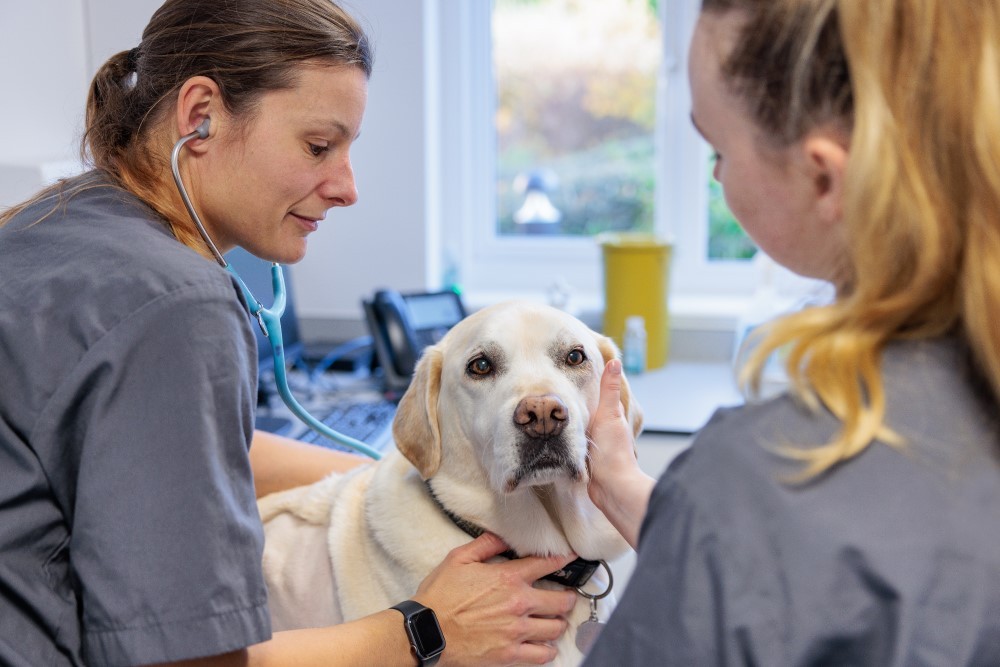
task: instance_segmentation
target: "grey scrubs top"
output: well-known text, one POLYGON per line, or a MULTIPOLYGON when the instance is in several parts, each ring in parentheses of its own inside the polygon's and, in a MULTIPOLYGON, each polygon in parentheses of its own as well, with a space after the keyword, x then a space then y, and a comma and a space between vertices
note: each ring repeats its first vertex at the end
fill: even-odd
POLYGON ((178 242, 150 208, 91 174, 70 182, 80 190, 54 208, 52 201, 34 206, 0 229, 0 665, 126 665, 177 660, 226 652, 268 639, 271 634, 261 567, 262 535, 247 452, 252 433, 256 365, 252 332, 233 281, 223 269, 178 242))
POLYGON ((1000 666, 1000 428, 986 389, 972 381, 961 345, 944 342, 893 344, 884 359, 889 425, 907 440, 905 449, 878 443, 810 484, 792 485, 782 480, 798 468, 766 447, 785 444, 812 445, 827 442, 837 425, 831 414, 812 415, 786 396, 757 405, 720 411, 657 482, 642 526, 636 566, 617 607, 585 665, 671 666, 756 665, 771 667, 816 665, 927 666, 1000 666))

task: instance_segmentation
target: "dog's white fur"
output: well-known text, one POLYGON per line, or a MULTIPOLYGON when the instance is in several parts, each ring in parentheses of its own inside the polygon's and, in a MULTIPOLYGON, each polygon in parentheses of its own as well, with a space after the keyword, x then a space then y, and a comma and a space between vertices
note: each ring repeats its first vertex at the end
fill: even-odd
MULTIPOLYGON (((628 545, 588 498, 585 430, 598 401, 600 376, 607 360, 618 354, 614 343, 558 309, 522 302, 507 302, 481 310, 465 319, 421 356, 411 385, 401 400, 393 428, 396 445, 381 462, 331 476, 315 484, 268 496, 258 503, 265 530, 264 568, 275 630, 330 625, 377 612, 413 595, 419 583, 452 549, 472 539, 439 510, 423 482, 428 480, 440 502, 458 517, 501 536, 519 555, 575 553, 589 560, 611 560, 623 554, 628 545)), ((574 642, 577 627, 589 618, 589 600, 580 597, 567 631, 559 641, 557 665, 576 665, 583 659, 574 642)), ((623 405, 637 435, 641 427, 641 413, 623 380, 623 405)), ((599 592, 607 587, 606 573, 600 567, 585 590, 599 592)), ((614 603, 611 595, 597 605, 601 618, 606 619, 614 603)))

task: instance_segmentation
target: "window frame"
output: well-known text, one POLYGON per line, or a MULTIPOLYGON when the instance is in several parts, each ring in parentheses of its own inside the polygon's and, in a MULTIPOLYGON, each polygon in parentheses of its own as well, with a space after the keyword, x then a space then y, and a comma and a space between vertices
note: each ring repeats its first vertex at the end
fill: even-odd
MULTIPOLYGON (((440 115, 440 204, 443 270, 457 275, 457 282, 470 296, 542 294, 566 287, 577 300, 601 308, 603 301, 602 257, 595 239, 563 236, 503 237, 496 234, 497 205, 495 188, 496 136, 493 121, 496 106, 491 54, 491 1, 438 0, 436 7, 440 54, 437 86, 440 115)), ((654 221, 654 232, 672 241, 671 299, 726 300, 748 296, 754 290, 754 270, 750 261, 711 261, 707 260, 708 188, 705 178, 710 152, 691 124, 687 72, 687 50, 691 32, 700 9, 700 0, 674 0, 660 3, 664 53, 657 88, 657 121, 655 133, 657 169, 654 221), (691 170, 691 163, 705 166, 691 170)))

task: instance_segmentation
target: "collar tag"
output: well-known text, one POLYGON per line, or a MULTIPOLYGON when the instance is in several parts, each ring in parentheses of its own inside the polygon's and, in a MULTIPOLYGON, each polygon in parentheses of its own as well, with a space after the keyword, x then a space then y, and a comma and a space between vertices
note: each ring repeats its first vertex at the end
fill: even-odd
POLYGON ((561 569, 542 578, 571 588, 578 588, 585 585, 600 564, 600 561, 594 561, 578 558, 572 562, 569 563, 561 569))

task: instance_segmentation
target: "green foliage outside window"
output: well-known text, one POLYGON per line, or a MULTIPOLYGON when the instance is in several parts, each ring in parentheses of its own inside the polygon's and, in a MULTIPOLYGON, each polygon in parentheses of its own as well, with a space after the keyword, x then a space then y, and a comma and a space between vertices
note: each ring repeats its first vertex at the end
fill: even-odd
MULTIPOLYGON (((656 161, 654 148, 656 79, 662 52, 657 0, 495 0, 493 18, 495 72, 497 80, 497 233, 502 236, 522 233, 514 215, 525 201, 524 176, 540 169, 556 176, 546 195, 562 217, 551 229, 559 235, 592 236, 605 231, 653 231, 656 161)), ((719 184, 709 176, 709 259, 748 259, 756 250, 726 207, 719 184)))
MULTIPOLYGON (((722 189, 718 181, 709 175, 708 182, 709 190, 709 198, 708 215, 709 219, 708 260, 744 260, 752 258, 756 252, 756 247, 753 242, 742 229, 726 205, 722 189)), ((712 165, 710 161, 709 174, 711 174, 712 165)))
POLYGON ((540 169, 557 177, 545 194, 563 217, 552 229, 560 235, 589 236, 605 231, 651 231, 653 226, 654 182, 654 149, 656 76, 662 51, 658 17, 649 0, 496 0, 494 7, 494 64, 497 80, 497 152, 498 234, 507 236, 521 232, 514 216, 525 200, 525 191, 516 187, 529 174, 540 169))

